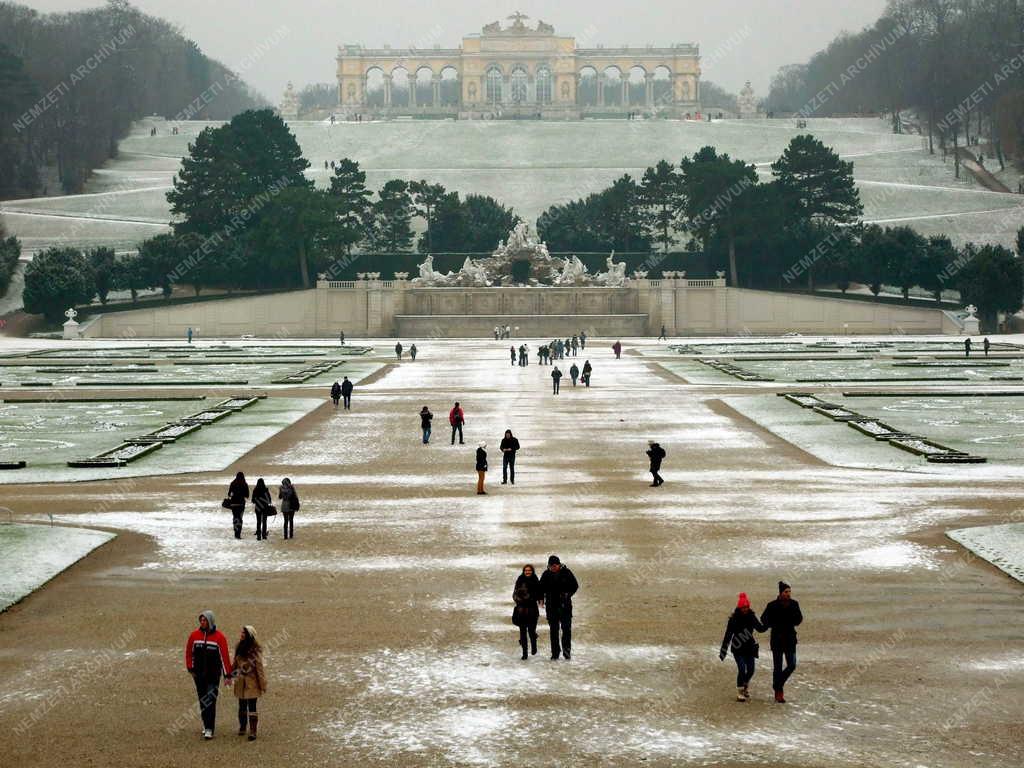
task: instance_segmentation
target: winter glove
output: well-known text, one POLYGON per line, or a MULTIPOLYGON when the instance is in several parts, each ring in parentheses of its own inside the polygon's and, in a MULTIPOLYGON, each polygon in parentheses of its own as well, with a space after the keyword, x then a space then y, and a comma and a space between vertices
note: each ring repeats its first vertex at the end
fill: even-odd
POLYGON ((725 650, 721 650, 719 655, 720 661, 724 661, 727 655, 725 650))

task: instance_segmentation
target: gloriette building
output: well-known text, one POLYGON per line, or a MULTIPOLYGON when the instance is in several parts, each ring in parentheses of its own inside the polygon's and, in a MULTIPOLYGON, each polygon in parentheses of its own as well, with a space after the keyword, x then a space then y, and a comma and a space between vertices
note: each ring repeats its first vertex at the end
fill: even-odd
POLYGON ((700 111, 700 48, 693 44, 676 44, 666 47, 580 47, 575 37, 556 35, 554 28, 540 20, 535 26, 525 24, 526 16, 516 12, 505 27, 498 22, 486 25, 481 33, 464 37, 460 48, 444 49, 439 46, 371 49, 355 43, 339 46, 337 61, 340 107, 344 114, 422 115, 478 117, 535 117, 572 119, 583 116, 635 112, 673 117, 696 116, 700 111))

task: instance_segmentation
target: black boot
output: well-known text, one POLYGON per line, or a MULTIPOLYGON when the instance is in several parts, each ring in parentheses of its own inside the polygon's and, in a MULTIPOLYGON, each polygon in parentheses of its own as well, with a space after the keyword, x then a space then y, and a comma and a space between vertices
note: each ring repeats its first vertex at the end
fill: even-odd
POLYGON ((531 643, 531 654, 536 656, 537 650, 537 635, 533 634, 530 639, 531 643))
POLYGON ((521 645, 522 649, 522 660, 527 660, 528 658, 527 647, 525 643, 525 642, 521 645))

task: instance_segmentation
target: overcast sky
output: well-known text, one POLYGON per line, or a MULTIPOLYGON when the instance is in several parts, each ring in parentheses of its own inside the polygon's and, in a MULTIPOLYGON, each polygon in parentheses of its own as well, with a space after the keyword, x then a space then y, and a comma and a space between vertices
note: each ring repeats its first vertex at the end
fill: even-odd
MULTIPOLYGON (((764 96, 773 73, 782 65, 804 61, 842 30, 857 30, 878 18, 887 0, 647 0, 642 3, 608 2, 604 0, 506 0, 475 2, 464 0, 394 0, 382 6, 368 0, 295 0, 286 3, 267 0, 134 0, 135 6, 179 25, 207 54, 244 73, 245 79, 276 104, 288 79, 300 87, 308 83, 333 81, 337 45, 344 43, 400 47, 458 46, 463 35, 478 32, 485 23, 504 18, 516 10, 554 25, 557 34, 576 35, 579 45, 665 45, 681 42, 700 44, 705 77, 736 92, 749 78, 758 94, 764 96)), ((99 0, 30 0, 24 4, 42 11, 80 9, 100 4, 99 0)))

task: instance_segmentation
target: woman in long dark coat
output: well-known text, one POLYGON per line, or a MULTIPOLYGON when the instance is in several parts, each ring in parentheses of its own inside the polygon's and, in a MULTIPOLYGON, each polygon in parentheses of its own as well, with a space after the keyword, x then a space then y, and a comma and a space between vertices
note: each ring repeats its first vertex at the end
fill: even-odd
POLYGON ((256 519, 256 535, 258 540, 267 540, 267 521, 269 508, 272 504, 272 498, 263 478, 259 478, 252 492, 252 498, 256 519))
POLYGON ((728 648, 732 651, 737 667, 737 701, 744 702, 750 701, 749 683, 754 674, 759 649, 753 632, 765 632, 766 628, 751 609, 749 600, 746 593, 739 593, 736 610, 729 617, 720 650, 720 659, 724 661, 728 648))
POLYGON ((538 603, 542 598, 539 579, 536 575, 532 564, 526 564, 516 581, 513 594, 515 605, 513 616, 513 623, 519 627, 523 661, 528 659, 527 646, 527 638, 529 637, 531 654, 537 654, 537 633, 536 629, 539 617, 539 610, 538 603))
POLYGON ((227 495, 228 497, 233 520, 234 538, 240 539, 243 526, 243 517, 245 506, 250 495, 250 491, 243 472, 238 472, 235 478, 229 486, 227 495))
POLYGON ((281 510, 283 521, 284 539, 294 538, 294 513, 299 510, 300 504, 297 492, 294 487, 289 478, 284 478, 280 485, 278 497, 281 502, 281 510))

